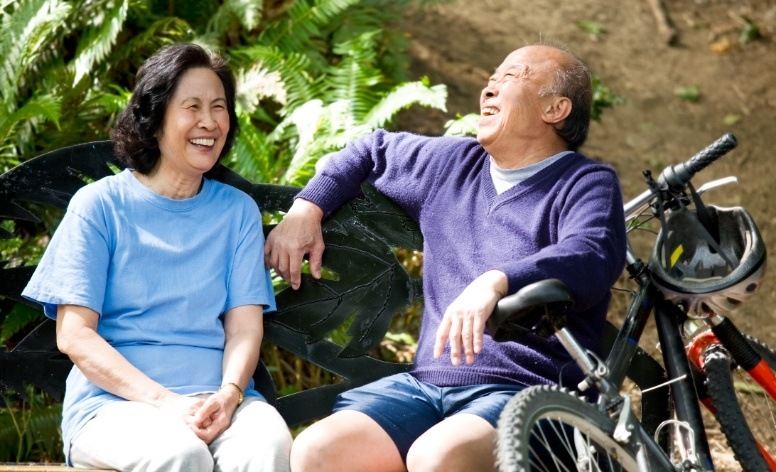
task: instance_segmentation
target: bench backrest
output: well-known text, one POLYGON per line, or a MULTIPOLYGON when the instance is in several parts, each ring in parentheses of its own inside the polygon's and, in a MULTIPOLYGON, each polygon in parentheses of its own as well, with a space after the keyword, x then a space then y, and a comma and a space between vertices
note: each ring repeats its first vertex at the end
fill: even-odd
MULTIPOLYGON (((265 318, 265 340, 336 375, 340 382, 278 397, 267 368, 261 365, 254 376, 259 390, 274 404, 291 426, 327 415, 338 392, 409 368, 408 364, 385 362, 368 355, 385 336, 393 317, 421 294, 420 281, 411 279, 395 256, 394 248, 422 249, 422 238, 417 225, 395 204, 369 187, 364 187, 364 198, 353 200, 327 219, 323 229, 327 248, 324 255, 324 266, 332 276, 317 280, 305 275, 300 290, 286 289, 277 294, 278 311, 265 318), (346 321, 350 323, 348 331, 349 341, 343 347, 326 337, 346 321)), ((54 151, 30 160, 0 176, 0 218, 37 222, 38 218, 21 204, 31 202, 64 209, 74 193, 88 182, 113 174, 125 166, 114 157, 112 142, 104 141, 77 145, 54 151)), ((66 377, 73 363, 56 349, 54 322, 46 319, 10 352, 0 352, 0 386, 22 392, 25 382, 35 385, 61 399, 66 377)), ((221 165, 216 178, 249 193, 265 213, 285 212, 299 189, 293 187, 252 183, 221 165)), ((20 295, 35 267, 0 268, 0 296, 40 308, 37 304, 22 299, 20 295)), ((265 235, 272 228, 265 225, 265 235)))
MULTIPOLYGON (((258 390, 276 406, 291 427, 327 415, 338 393, 381 377, 410 369, 408 364, 381 361, 368 355, 384 338, 393 317, 422 295, 420 281, 411 278, 395 256, 395 248, 422 250, 422 237, 417 224, 394 203, 368 186, 363 186, 364 197, 351 201, 326 220, 323 228, 326 245, 324 268, 335 275, 318 280, 305 275, 300 290, 286 289, 277 294, 278 312, 265 317, 265 340, 338 376, 340 382, 278 396, 267 368, 260 364, 254 376, 258 390), (345 322, 349 322, 349 341, 343 346, 333 342, 326 336, 345 322)), ((19 204, 31 202, 64 209, 74 193, 88 182, 110 175, 124 166, 114 156, 112 142, 102 141, 63 148, 32 159, 0 176, 0 218, 38 222, 38 218, 19 204)), ((56 349, 54 322, 46 319, 10 352, 0 351, 0 387, 23 392, 25 382, 36 385, 59 400, 62 396, 66 377, 72 366, 70 360, 56 349)), ((221 165, 217 179, 241 189, 252 196, 264 213, 284 212, 289 208, 299 188, 252 183, 221 165)), ((662 384, 666 377, 659 363, 640 350, 626 374, 642 389, 662 384)), ((664 386, 645 393, 642 399, 643 420, 648 431, 653 432, 668 415, 668 389, 664 386)), ((0 297, 40 307, 22 299, 20 295, 35 267, 0 268, 0 297)), ((611 324, 607 324, 602 347, 603 352, 609 352, 617 332, 611 324)), ((265 225, 265 235, 272 225, 265 225)), ((5 314, 0 311, 0 323, 5 314)))

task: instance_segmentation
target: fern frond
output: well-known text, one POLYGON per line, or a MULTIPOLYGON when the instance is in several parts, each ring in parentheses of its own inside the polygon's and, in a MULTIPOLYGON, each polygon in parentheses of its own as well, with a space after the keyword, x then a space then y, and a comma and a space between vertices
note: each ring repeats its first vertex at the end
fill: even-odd
POLYGON ((223 37, 228 33, 235 30, 238 26, 247 31, 251 31, 257 28, 262 18, 263 8, 263 2, 252 0, 227 0, 217 8, 218 9, 208 23, 206 30, 208 34, 212 34, 218 37, 223 37))
POLYGON ((281 183, 300 185, 305 183, 298 180, 299 174, 307 167, 314 163, 324 155, 344 147, 348 142, 372 131, 372 127, 362 124, 355 124, 347 118, 350 114, 348 110, 350 103, 344 99, 325 106, 320 100, 313 100, 296 109, 277 129, 276 133, 284 133, 286 126, 293 127, 297 133, 294 142, 294 154, 282 178, 281 183))
POLYGON ((38 407, 32 410, 27 427, 33 448, 37 450, 37 460, 49 462, 61 462, 62 458, 61 422, 62 420, 62 404, 58 403, 54 403, 43 407, 38 407))
POLYGON ((456 119, 447 121, 444 126, 446 136, 460 136, 477 135, 478 123, 480 115, 473 113, 471 113, 466 115, 458 117, 456 119))
POLYGON ((104 92, 97 95, 93 101, 97 105, 106 113, 113 115, 119 114, 128 105, 132 92, 128 89, 115 85, 110 86, 114 93, 108 92, 104 92))
POLYGON ((380 128, 393 119, 398 112, 413 105, 419 105, 446 111, 447 88, 444 84, 430 86, 421 81, 402 84, 396 87, 374 106, 364 118, 363 122, 374 128, 380 128))
MULTIPOLYGON (((276 72, 280 74, 280 82, 275 87, 285 90, 283 101, 277 101, 285 106, 279 112, 282 117, 290 111, 318 96, 314 85, 315 83, 309 74, 310 60, 307 55, 291 51, 284 51, 276 47, 260 45, 238 48, 231 51, 230 59, 240 67, 238 74, 245 74, 252 69, 265 70, 269 74, 276 72)), ((259 99, 259 91, 244 87, 240 91, 242 101, 249 102, 254 102, 259 99)))
POLYGON ((138 66, 149 56, 165 45, 190 39, 193 35, 193 31, 187 22, 177 17, 163 17, 153 22, 144 29, 140 30, 133 28, 132 37, 127 41, 117 45, 110 57, 110 62, 114 64, 121 61, 130 60, 138 66))
POLYGON ((102 11, 103 17, 90 19, 91 26, 87 28, 76 50, 76 56, 72 64, 75 69, 74 83, 78 82, 85 76, 91 72, 95 64, 106 58, 114 45, 119 34, 121 32, 129 10, 129 0, 118 0, 111 8, 107 8, 102 11))
POLYGON ((319 35, 323 27, 336 19, 352 6, 358 4, 361 0, 298 0, 287 10, 284 18, 278 18, 260 35, 260 42, 267 45, 278 47, 282 50, 300 52, 309 51, 312 38, 319 35))
POLYGON ((342 56, 340 63, 328 69, 326 101, 333 101, 346 100, 350 102, 349 108, 351 120, 359 122, 373 106, 379 101, 381 89, 380 84, 384 82, 384 78, 380 70, 375 67, 376 57, 376 37, 380 34, 379 30, 363 33, 355 38, 336 45, 333 52, 342 56))
POLYGON ((34 322, 38 323, 43 320, 44 316, 40 311, 21 303, 17 303, 3 318, 0 328, 0 344, 4 344, 12 337, 34 322))
POLYGON ((16 398, 0 397, 6 405, 0 405, 0 462, 20 462, 24 460, 29 460, 45 462, 62 462, 62 446, 60 425, 62 412, 62 405, 57 403, 52 404, 48 397, 28 386, 26 394, 29 401, 20 401, 16 398))
POLYGON ((4 143, 13 141, 13 136, 16 129, 25 121, 38 120, 42 119, 52 121, 58 127, 61 114, 61 105, 56 96, 48 95, 43 95, 29 100, 20 108, 8 115, 0 119, 0 143, 4 143))
POLYGON ((16 100, 18 86, 25 71, 36 59, 46 47, 57 30, 62 28, 72 7, 63 1, 53 0, 27 0, 17 3, 17 8, 10 13, 2 16, 2 23, 0 27, 3 33, 0 43, 0 93, 6 101, 16 100))
POLYGON ((250 118, 247 114, 240 114, 238 118, 241 126, 240 137, 236 141, 230 157, 229 167, 237 172, 247 179, 256 182, 270 182, 276 179, 279 165, 285 160, 279 156, 283 151, 277 147, 270 137, 252 125, 250 118))
POLYGON ((237 83, 237 89, 236 98, 243 108, 250 114, 255 113, 261 100, 267 98, 271 98, 276 102, 283 105, 287 104, 287 92, 280 73, 277 71, 268 71, 258 64, 247 70, 241 70, 236 73, 237 83))

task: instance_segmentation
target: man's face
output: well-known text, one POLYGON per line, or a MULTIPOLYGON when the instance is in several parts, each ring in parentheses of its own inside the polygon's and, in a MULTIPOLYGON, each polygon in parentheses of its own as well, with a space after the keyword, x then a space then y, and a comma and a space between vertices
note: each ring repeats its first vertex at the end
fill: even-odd
POLYGON ((547 125, 543 119, 543 107, 548 103, 548 97, 540 97, 541 88, 552 84, 553 72, 557 66, 557 59, 560 51, 554 48, 543 46, 530 46, 513 51, 496 70, 481 94, 480 101, 481 113, 479 121, 477 139, 492 155, 491 149, 519 151, 520 140, 533 138, 547 131, 547 125))

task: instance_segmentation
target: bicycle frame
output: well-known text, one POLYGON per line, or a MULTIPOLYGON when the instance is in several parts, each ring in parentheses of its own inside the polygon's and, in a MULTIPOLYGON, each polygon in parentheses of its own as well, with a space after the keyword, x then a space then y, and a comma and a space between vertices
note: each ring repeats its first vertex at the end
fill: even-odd
MULTIPOLYGON (((695 466, 708 470, 714 469, 700 407, 701 402, 694 385, 691 362, 699 366, 701 353, 712 344, 725 345, 714 334, 696 338, 689 348, 685 347, 679 320, 685 317, 680 308, 665 300, 653 284, 649 268, 634 254, 629 243, 626 250, 627 270, 630 276, 639 286, 607 359, 602 365, 587 365, 577 359, 590 380, 598 386, 604 401, 614 402, 625 379, 625 373, 638 349, 638 345, 650 316, 654 312, 657 331, 668 379, 665 385, 671 384, 670 393, 677 422, 685 427, 680 429, 681 442, 689 452, 687 458, 695 466)), ((624 205, 626 221, 631 221, 650 207, 658 192, 657 186, 646 173, 651 188, 624 205)), ((763 367, 762 362, 756 368, 748 369, 772 397, 776 398, 776 379, 771 368, 763 367)), ((652 458, 662 462, 661 453, 654 451, 656 446, 651 437, 642 434, 640 440, 651 452, 652 458)), ((703 186, 702 191, 731 182, 729 178, 703 186)), ((576 348, 570 340, 560 340, 570 352, 576 348)), ((574 338, 562 330, 557 333, 560 338, 574 338)), ((774 462, 768 455, 764 454, 773 467, 774 462)))
MULTIPOLYGON (((625 378, 625 373, 637 350, 639 340, 650 315, 654 311, 668 378, 671 385, 671 396, 678 421, 687 426, 682 431, 684 445, 690 452, 690 461, 706 470, 713 470, 711 455, 702 420, 698 397, 692 379, 690 367, 677 322, 677 308, 664 300, 651 283, 646 267, 637 260, 627 266, 641 286, 626 317, 605 363, 598 365, 586 356, 580 356, 581 347, 576 346, 572 336, 564 329, 556 333, 561 342, 580 365, 587 376, 596 384, 601 394, 600 402, 616 403, 620 396, 619 391, 625 378)), ((662 470, 674 468, 656 441, 645 432, 639 423, 637 441, 648 450, 653 462, 659 462, 662 470)), ((633 415, 629 409, 624 408, 620 413, 620 421, 631 422, 635 420, 623 420, 623 415, 633 415)), ((641 470, 649 470, 647 466, 640 461, 641 470)))
MULTIPOLYGON (((635 457, 639 470, 714 470, 700 403, 711 405, 699 396, 696 387, 699 372, 705 376, 704 360, 708 353, 710 373, 715 378, 728 373, 719 352, 747 371, 776 402, 776 376, 771 353, 768 364, 734 325, 725 318, 706 312, 693 319, 681 303, 672 302, 664 297, 649 266, 636 256, 628 241, 626 248, 627 272, 638 287, 605 361, 581 347, 561 320, 564 308, 551 308, 556 297, 565 303, 554 303, 559 307, 566 307, 568 299, 554 295, 539 306, 556 318, 550 324, 560 342, 581 369, 585 377, 578 387, 581 392, 594 385, 598 392, 597 408, 614 422, 606 426, 607 436, 626 446, 635 457), (665 383, 646 389, 642 393, 665 395, 673 404, 661 412, 675 416, 655 427, 657 417, 661 421, 667 417, 658 412, 656 416, 646 416, 640 421, 631 409, 630 396, 621 392, 627 373, 639 352, 639 342, 653 312, 667 379, 665 383), (684 346, 687 320, 703 322, 710 331, 692 333, 689 345, 684 346), (666 425, 672 425, 676 435, 670 445, 658 434, 666 425), (681 459, 676 464, 672 456, 675 446, 681 459), (646 432, 645 424, 656 431, 646 432)), ((737 179, 731 177, 706 184, 696 191, 690 181, 695 174, 736 146, 736 139, 727 134, 684 163, 668 167, 662 171, 658 180, 653 180, 649 171, 643 172, 649 189, 624 205, 626 223, 635 220, 651 208, 664 224, 668 213, 694 206, 700 214, 703 204, 699 194, 737 179)), ((522 329, 538 330, 532 308, 519 305, 512 307, 506 304, 501 323, 513 316, 511 322, 522 329)), ((757 449, 747 442, 744 449, 750 460, 757 457, 757 449)), ((764 459, 775 472, 776 463, 759 444, 764 459)), ((500 323, 493 327, 494 334, 499 331, 500 323)))

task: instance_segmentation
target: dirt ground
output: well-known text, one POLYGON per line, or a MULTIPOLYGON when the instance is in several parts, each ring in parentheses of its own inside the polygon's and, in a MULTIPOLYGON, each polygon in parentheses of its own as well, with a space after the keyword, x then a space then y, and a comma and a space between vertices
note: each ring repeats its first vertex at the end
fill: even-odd
MULTIPOLYGON (((770 210, 776 191, 776 178, 770 173, 776 140, 776 2, 772 0, 663 0, 663 12, 676 34, 675 42, 669 46, 650 0, 456 0, 409 13, 404 26, 410 35, 413 59, 411 70, 413 77, 428 76, 432 83, 446 83, 449 94, 447 113, 420 113, 407 120, 408 126, 422 133, 439 134, 445 121, 457 115, 478 112, 478 96, 489 75, 508 53, 523 45, 543 39, 564 43, 583 57, 594 72, 613 93, 624 98, 625 103, 604 111, 602 122, 594 123, 583 153, 611 164, 618 170, 626 200, 645 190, 641 171, 648 168, 657 173, 667 164, 682 162, 725 133, 734 133, 740 146, 695 179, 697 184, 729 175, 738 176, 740 182, 709 194, 707 201, 725 206, 744 205, 755 219, 772 257, 776 257, 776 215, 770 210), (697 87, 696 102, 682 96, 677 90, 697 87), (749 30, 751 39, 755 27, 760 37, 742 42, 742 33, 749 30)), ((771 270, 760 292, 732 318, 738 326, 776 347, 775 313, 772 307, 776 299, 776 270, 771 270)))

